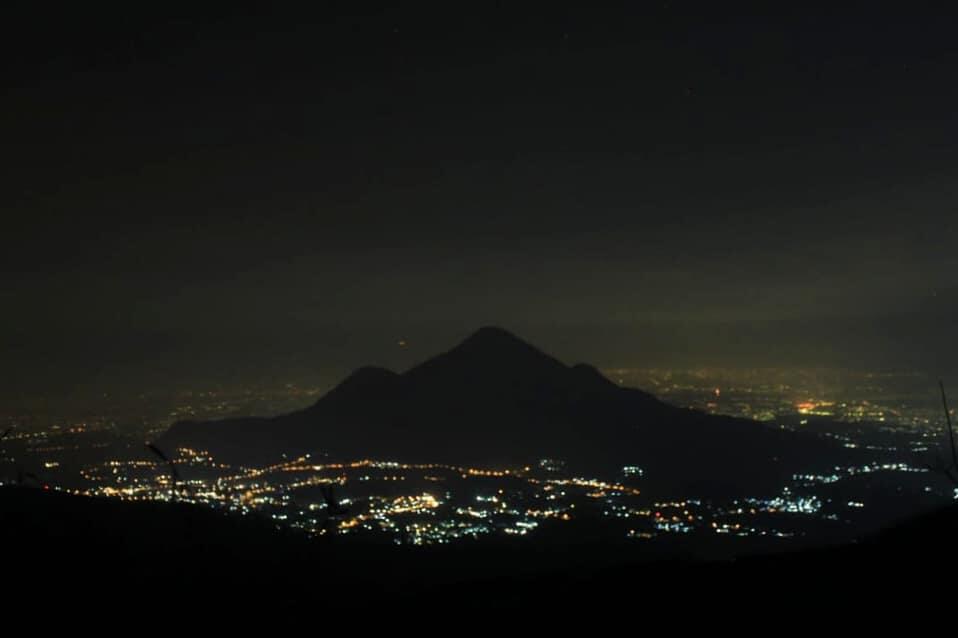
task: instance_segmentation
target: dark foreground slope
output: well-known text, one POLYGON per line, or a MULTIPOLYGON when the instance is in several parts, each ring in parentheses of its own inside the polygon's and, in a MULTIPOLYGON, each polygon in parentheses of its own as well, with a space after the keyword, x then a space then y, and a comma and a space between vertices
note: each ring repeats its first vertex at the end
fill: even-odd
POLYGON ((533 464, 544 457, 566 460, 573 470, 609 472, 631 464, 645 468, 647 485, 700 494, 740 492, 760 486, 776 486, 798 469, 809 469, 809 460, 827 468, 850 454, 814 438, 741 419, 713 416, 668 405, 639 390, 617 386, 588 365, 568 366, 499 328, 483 328, 454 348, 400 374, 377 368, 361 368, 308 409, 275 418, 250 418, 201 423, 177 422, 158 442, 169 450, 182 446, 208 450, 221 459, 254 463, 273 462, 283 454, 327 453, 334 458, 364 458, 503 466, 533 464))
POLYGON ((211 511, 182 506, 131 504, 9 488, 0 490, 4 576, 0 590, 7 610, 79 608, 173 613, 242 614, 306 619, 340 610, 413 610, 428 615, 461 608, 484 613, 508 608, 546 619, 596 613, 631 616, 644 622, 660 616, 722 609, 722 619, 731 614, 742 619, 782 613, 823 614, 823 608, 856 608, 854 600, 867 595, 872 606, 878 600, 893 600, 903 611, 945 596, 949 590, 935 586, 933 576, 951 573, 957 562, 951 548, 958 528, 958 509, 942 510, 907 522, 854 545, 816 551, 707 562, 687 559, 680 548, 650 552, 640 544, 562 544, 536 541, 421 548, 316 541, 274 530, 268 522, 254 518, 231 518, 211 511))

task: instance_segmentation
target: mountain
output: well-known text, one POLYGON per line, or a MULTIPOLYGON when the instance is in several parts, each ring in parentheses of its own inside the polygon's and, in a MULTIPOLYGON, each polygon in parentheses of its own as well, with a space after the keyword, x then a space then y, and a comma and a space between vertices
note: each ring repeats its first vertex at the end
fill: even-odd
POLYGON ((0 547, 7 549, 9 574, 0 585, 5 617, 40 618, 59 613, 72 621, 88 617, 91 607, 118 614, 124 609, 139 617, 134 622, 164 622, 174 605, 202 607, 207 617, 220 624, 234 618, 246 623, 258 613, 269 613, 270 622, 301 618, 313 626, 327 610, 392 611, 409 614, 411 609, 461 609, 481 613, 506 608, 542 618, 579 614, 614 615, 617 610, 634 621, 637 605, 679 618, 693 608, 713 623, 716 616, 747 605, 750 620, 768 612, 771 621, 780 623, 783 605, 853 614, 857 623, 862 613, 861 600, 888 602, 882 609, 947 610, 953 596, 947 584, 939 586, 933 575, 953 573, 957 564, 952 542, 958 527, 958 508, 948 507, 904 520, 878 534, 864 537, 855 543, 798 552, 750 554, 743 538, 708 536, 734 550, 735 559, 702 560, 676 537, 647 542, 553 542, 540 538, 532 551, 527 542, 505 539, 450 546, 413 546, 310 538, 277 528, 266 516, 230 514, 192 505, 90 498, 36 489, 0 487, 0 547))
POLYGON ((777 490, 782 480, 812 460, 830 463, 837 448, 816 438, 741 419, 716 416, 671 406, 640 390, 617 386, 588 364, 568 366, 500 328, 484 327, 450 350, 400 374, 377 367, 361 367, 309 408, 279 417, 176 423, 157 442, 164 448, 188 447, 208 450, 220 459, 250 463, 273 462, 283 454, 324 453, 336 459, 374 458, 409 461, 474 464, 483 466, 526 465, 547 457, 565 460, 572 470, 608 473, 633 464, 645 469, 646 482, 676 488, 677 493, 741 491, 747 487, 772 486, 777 490))

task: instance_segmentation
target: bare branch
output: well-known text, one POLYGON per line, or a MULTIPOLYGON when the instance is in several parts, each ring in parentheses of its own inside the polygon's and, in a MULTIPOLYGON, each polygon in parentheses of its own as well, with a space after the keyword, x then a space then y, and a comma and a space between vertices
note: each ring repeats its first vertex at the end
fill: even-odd
POLYGON ((944 387, 942 380, 939 380, 939 384, 941 392, 942 400, 949 436, 952 459, 952 467, 958 472, 958 448, 956 450, 954 434, 951 418, 944 387))
POLYGON ((178 485, 181 481, 180 476, 173 462, 156 446, 152 443, 146 443, 146 447, 164 462, 168 466, 173 482, 174 496, 178 485))

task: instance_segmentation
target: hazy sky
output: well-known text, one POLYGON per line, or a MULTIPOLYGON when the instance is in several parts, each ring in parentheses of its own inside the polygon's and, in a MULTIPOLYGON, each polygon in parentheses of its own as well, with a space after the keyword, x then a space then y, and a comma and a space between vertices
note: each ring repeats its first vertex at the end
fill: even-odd
POLYGON ((601 11, 576 2, 535 11, 486 2, 437 11, 325 9, 299 13, 182 14, 13 11, 5 21, 0 113, 6 155, 0 325, 7 386, 18 387, 84 374, 150 370, 161 377, 242 366, 281 374, 286 365, 338 372, 371 361, 403 366, 485 323, 502 324, 566 357, 610 365, 680 362, 803 364, 893 363, 945 368, 954 361, 958 282, 958 152, 958 20, 911 4, 896 13, 876 14, 870 3, 748 14, 741 4, 676 1, 601 11), (412 335, 420 349, 394 351, 396 339, 412 335))

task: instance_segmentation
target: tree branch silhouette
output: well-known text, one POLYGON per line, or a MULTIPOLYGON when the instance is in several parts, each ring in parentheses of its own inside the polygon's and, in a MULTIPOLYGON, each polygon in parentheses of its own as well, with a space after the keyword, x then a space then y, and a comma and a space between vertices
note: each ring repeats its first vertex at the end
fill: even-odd
POLYGON ((173 495, 176 500, 178 493, 178 485, 182 482, 179 474, 172 460, 167 457, 159 448, 152 443, 146 443, 146 447, 166 464, 169 470, 173 483, 173 495))
POLYGON ((951 464, 950 466, 939 457, 937 466, 926 465, 927 469, 943 473, 952 483, 958 486, 958 449, 955 444, 954 430, 943 381, 939 379, 939 385, 949 438, 949 443, 951 455, 951 464))

